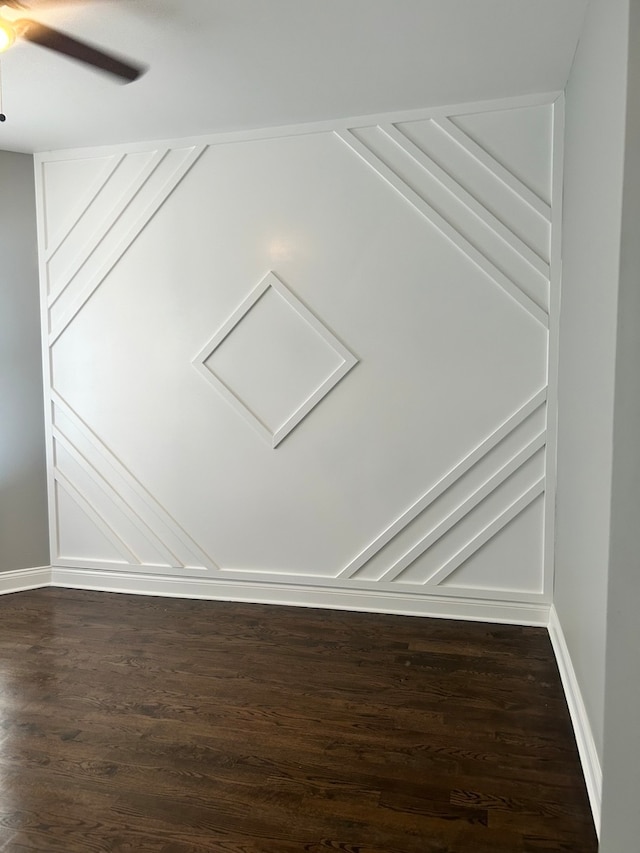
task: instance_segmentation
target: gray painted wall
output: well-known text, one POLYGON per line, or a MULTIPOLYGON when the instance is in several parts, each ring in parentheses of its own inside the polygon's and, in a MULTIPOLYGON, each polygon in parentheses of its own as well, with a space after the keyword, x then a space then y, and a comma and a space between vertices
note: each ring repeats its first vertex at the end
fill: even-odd
POLYGON ((613 436, 613 407, 626 95, 628 14, 629 0, 591 0, 566 92, 565 173, 563 239, 563 272, 560 323, 558 416, 558 457, 555 604, 582 693, 599 757, 602 762, 605 682, 605 640, 613 436))
POLYGON ((640 0, 631 0, 626 146, 625 159, 614 416, 614 437, 609 567, 604 735, 602 833, 601 853, 627 853, 638 848, 638 792, 640 788, 640 656, 639 652, 640 630, 640 437, 640 54, 636 48, 640 43, 640 0))
POLYGON ((41 350, 40 336, 33 159, 30 155, 0 151, 0 261, 0 461, 0 571, 48 565, 49 561, 41 350))

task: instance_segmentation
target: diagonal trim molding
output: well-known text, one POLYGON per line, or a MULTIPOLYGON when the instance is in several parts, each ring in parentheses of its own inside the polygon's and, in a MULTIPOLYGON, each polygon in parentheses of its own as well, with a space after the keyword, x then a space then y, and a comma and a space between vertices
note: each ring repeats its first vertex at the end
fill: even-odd
POLYGON ((511 297, 535 319, 547 329, 549 322, 548 313, 529 296, 508 276, 503 272, 439 213, 412 187, 350 130, 345 131, 335 131, 335 135, 342 141, 437 229, 460 251, 479 268, 482 272, 511 297))
POLYGON ((337 577, 351 578, 388 543, 478 462, 547 401, 547 391, 545 387, 532 397, 473 450, 436 483, 379 535, 348 564, 337 577))
POLYGON ((512 521, 538 497, 544 493, 546 480, 542 477, 495 519, 483 529, 434 574, 428 580, 429 584, 436 585, 442 582, 494 536, 512 521))
MULTIPOLYGON (((69 420, 81 436, 97 454, 99 459, 103 462, 103 471, 112 471, 125 487, 129 494, 135 496, 140 507, 144 508, 144 515, 137 509, 137 514, 144 519, 146 525, 153 531, 156 538, 163 543, 165 548, 170 549, 164 537, 158 531, 158 524, 165 528, 184 552, 179 560, 185 568, 199 570, 202 566, 214 571, 220 569, 217 564, 190 536, 165 508, 158 502, 129 470, 103 443, 75 411, 56 391, 51 391, 52 402, 69 420), (189 555, 193 559, 185 560, 185 555, 189 555)), ((118 491, 123 498, 122 487, 118 491)), ((177 550, 174 544, 170 550, 177 550)), ((108 483, 110 478, 105 477, 108 483)), ((131 499, 126 502, 131 504, 131 499)))
POLYGON ((127 186, 115 205, 108 211, 91 238, 83 240, 78 252, 65 270, 60 276, 62 287, 49 297, 49 309, 53 306, 91 256, 97 247, 109 233, 116 222, 156 171, 168 154, 168 151, 154 151, 134 181, 127 186))
POLYGON ((548 282, 550 275, 550 264, 528 245, 469 192, 422 149, 406 136, 402 130, 394 125, 383 125, 379 129, 419 166, 437 181, 489 228, 514 252, 524 260, 541 276, 548 282))
MULTIPOLYGON (((125 252, 130 246, 204 152, 206 145, 192 146, 188 153, 162 184, 152 199, 137 216, 124 235, 112 248, 103 264, 89 278, 74 301, 64 314, 55 327, 50 330, 49 343, 50 348, 84 306, 125 252)), ((164 155, 158 163, 165 159, 164 155)))
POLYGON ((466 133, 449 117, 431 118, 432 124, 461 147, 464 151, 483 166, 548 223, 553 219, 550 205, 542 199, 466 133))
MULTIPOLYGON (((384 581, 391 581, 399 579, 404 571, 444 535, 504 482, 539 450, 545 445, 546 435, 544 431, 528 444, 467 498, 439 524, 425 536, 413 547, 393 564, 379 580, 384 581)), ((447 574, 443 574, 445 567, 426 579, 425 583, 440 582, 458 566, 455 566, 447 574)), ((469 548, 477 541, 476 537, 464 548, 469 548)), ((499 527, 493 532, 498 532, 499 527)))
MULTIPOLYGON (((168 548, 145 521, 123 497, 98 471, 88 459, 84 456, 59 427, 54 425, 53 430, 53 439, 63 447, 98 487, 104 496, 109 500, 122 512, 131 517, 135 525, 153 548, 164 556, 167 565, 174 567, 185 567, 178 557, 168 548)), ((78 493, 83 493, 76 483, 75 488, 78 493)), ((60 470, 59 463, 56 470, 60 470)), ((144 562, 138 558, 139 563, 144 562)), ((88 503, 87 498, 83 496, 88 503)))
POLYGON ((53 475, 56 482, 100 531, 110 543, 120 554, 125 562, 132 562, 138 566, 142 565, 141 561, 110 525, 106 523, 102 517, 80 491, 57 469, 53 475))
POLYGON ((125 158, 125 153, 111 155, 98 174, 79 199, 66 220, 52 238, 47 240, 47 247, 44 261, 49 262, 54 256, 58 250, 68 238, 91 204, 97 196, 104 188, 125 158))

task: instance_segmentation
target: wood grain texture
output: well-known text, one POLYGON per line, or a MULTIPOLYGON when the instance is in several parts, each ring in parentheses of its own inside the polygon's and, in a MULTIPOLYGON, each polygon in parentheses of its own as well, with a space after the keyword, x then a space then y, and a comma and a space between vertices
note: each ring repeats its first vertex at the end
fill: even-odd
POLYGON ((569 718, 549 640, 544 629, 271 606, 131 596, 49 588, 0 597, 0 846, 1 852, 100 853, 104 851, 164 853, 325 853, 532 853, 536 851, 596 852, 597 844, 569 718))

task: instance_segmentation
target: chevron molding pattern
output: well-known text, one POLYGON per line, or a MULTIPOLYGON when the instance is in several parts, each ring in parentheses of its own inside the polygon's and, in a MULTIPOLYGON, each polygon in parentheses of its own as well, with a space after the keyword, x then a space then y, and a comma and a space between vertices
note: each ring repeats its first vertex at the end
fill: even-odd
POLYGON ((554 391, 548 332, 553 326, 554 230, 558 215, 551 188, 559 182, 551 144, 555 105, 543 97, 466 107, 191 141, 173 145, 39 155, 37 175, 45 371, 50 396, 49 451, 53 568, 197 579, 227 584, 268 584, 361 593, 544 604, 550 600, 550 566, 543 564, 554 435, 547 404, 554 391), (539 137, 525 144, 517 124, 523 116, 539 137))

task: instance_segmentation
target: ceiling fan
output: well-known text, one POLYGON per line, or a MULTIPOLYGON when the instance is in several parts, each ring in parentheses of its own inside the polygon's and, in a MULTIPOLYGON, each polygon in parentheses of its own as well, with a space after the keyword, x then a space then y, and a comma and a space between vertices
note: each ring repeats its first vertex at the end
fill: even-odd
MULTIPOLYGON (((9 20, 0 15, 0 52, 10 47, 17 38, 21 38, 112 75, 126 83, 132 82, 139 78, 146 70, 144 66, 125 60, 88 43, 75 38, 63 32, 26 17, 9 20)), ((18 0, 0 0, 0 14, 3 7, 9 7, 20 12, 28 8, 18 0)))

